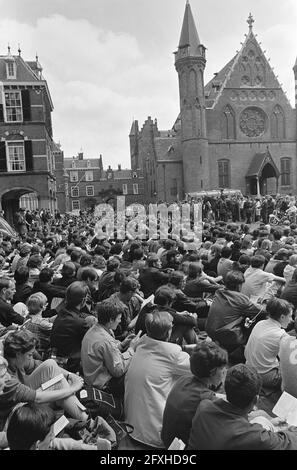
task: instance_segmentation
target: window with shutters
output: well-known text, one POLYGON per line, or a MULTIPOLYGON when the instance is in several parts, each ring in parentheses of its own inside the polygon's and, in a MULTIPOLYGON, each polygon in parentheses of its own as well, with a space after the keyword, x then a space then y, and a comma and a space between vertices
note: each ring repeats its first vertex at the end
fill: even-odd
POLYGON ((281 185, 284 186, 289 186, 291 183, 291 159, 289 158, 282 158, 281 161, 281 185))
POLYGON ((135 195, 139 194, 138 185, 136 182, 134 185, 133 183, 133 194, 135 195))
POLYGON ((22 122, 23 120, 22 104, 21 93, 20 91, 5 91, 5 100, 6 118, 6 122, 22 122))
POLYGON ((229 188, 230 186, 230 179, 229 174, 230 176, 229 160, 222 160, 218 161, 218 178, 219 188, 229 188))
POLYGON ((128 193, 128 191, 127 184, 123 184, 122 187, 123 195, 127 195, 128 193))
POLYGON ((89 196, 94 196, 94 186, 86 186, 86 195, 89 196))
POLYGON ((73 186, 75 187, 71 187, 71 197, 79 197, 79 190, 78 186, 73 186))
POLYGON ((7 159, 7 171, 26 171, 25 156, 24 142, 23 141, 17 142, 18 141, 15 141, 11 142, 7 142, 7 153, 6 151, 7 159))

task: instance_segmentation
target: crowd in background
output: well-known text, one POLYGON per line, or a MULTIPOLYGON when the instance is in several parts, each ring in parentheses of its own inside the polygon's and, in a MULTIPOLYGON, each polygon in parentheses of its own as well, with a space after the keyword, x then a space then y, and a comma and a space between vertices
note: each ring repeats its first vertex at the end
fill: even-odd
POLYGON ((14 449, 111 449, 116 443, 109 417, 131 424, 132 430, 129 441, 132 448, 167 449, 175 438, 181 439, 188 449, 297 449, 297 428, 284 423, 272 414, 272 409, 284 389, 297 399, 297 370, 291 354, 297 349, 295 314, 297 303, 297 231, 295 198, 290 196, 256 198, 223 196, 202 198, 203 231, 201 240, 184 237, 179 240, 169 238, 138 240, 128 236, 123 240, 96 235, 96 222, 93 211, 62 215, 58 212, 19 210, 14 217, 18 237, 0 234, 0 447, 14 449), (83 402, 90 390, 100 390, 112 404, 108 412, 99 412, 101 431, 90 443, 83 432, 73 435, 73 426, 62 436, 54 437, 52 425, 61 413, 86 432, 94 429, 95 421, 89 403, 83 402), (61 375, 60 380, 44 389, 42 384, 61 375))

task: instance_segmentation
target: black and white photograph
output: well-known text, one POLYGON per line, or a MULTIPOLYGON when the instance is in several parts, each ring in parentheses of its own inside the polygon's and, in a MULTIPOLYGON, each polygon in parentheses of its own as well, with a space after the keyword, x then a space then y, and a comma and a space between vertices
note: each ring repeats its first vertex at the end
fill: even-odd
POLYGON ((135 468, 145 465, 199 465, 208 454, 200 451, 224 451, 297 450, 297 0, 33 0, 0 0, 0 452, 0 462, 14 457, 12 451, 61 450, 94 450, 92 454, 76 454, 101 465, 135 468))

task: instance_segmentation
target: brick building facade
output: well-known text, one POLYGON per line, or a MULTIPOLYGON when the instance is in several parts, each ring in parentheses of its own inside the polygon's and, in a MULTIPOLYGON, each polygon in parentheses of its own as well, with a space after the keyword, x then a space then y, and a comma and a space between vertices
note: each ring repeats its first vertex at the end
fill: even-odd
POLYGON ((82 151, 76 157, 68 158, 64 158, 64 166, 68 181, 69 211, 76 211, 89 209, 100 203, 111 202, 116 199, 116 195, 125 195, 127 205, 134 203, 144 203, 144 180, 141 170, 122 169, 120 164, 117 169, 112 169, 109 165, 108 169, 104 170, 102 157, 85 159, 82 151))
MULTIPOLYGON (((296 193, 297 188, 296 169, 297 154, 296 137, 296 109, 293 109, 260 46, 253 31, 253 17, 249 15, 248 22, 249 29, 241 49, 220 72, 216 74, 208 84, 204 86, 204 72, 206 65, 205 48, 200 41, 189 3, 187 1, 178 49, 175 55, 175 67, 178 74, 180 102, 180 113, 170 130, 163 131, 159 130, 157 120, 148 117, 140 130, 137 121, 133 122, 129 137, 132 170, 139 168, 143 170, 145 181, 145 197, 147 201, 164 200, 168 202, 183 198, 187 193, 222 188, 240 189, 243 194, 257 194, 296 193)), ((297 97, 297 61, 294 67, 296 94, 297 97)))
POLYGON ((8 221, 13 222, 13 215, 20 205, 20 197, 26 202, 25 194, 32 205, 39 208, 48 208, 53 212, 56 206, 56 196, 55 165, 53 153, 53 135, 51 117, 53 105, 47 84, 42 75, 42 69, 37 57, 35 61, 27 62, 21 56, 21 50, 17 56, 11 55, 9 47, 7 56, 0 56, 0 203, 8 221))

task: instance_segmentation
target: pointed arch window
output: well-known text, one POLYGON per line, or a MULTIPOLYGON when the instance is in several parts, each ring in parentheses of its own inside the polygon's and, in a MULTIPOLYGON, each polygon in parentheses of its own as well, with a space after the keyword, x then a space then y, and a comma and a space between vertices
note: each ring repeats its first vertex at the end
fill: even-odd
POLYGON ((273 111, 271 119, 271 134, 273 139, 285 139, 285 118, 284 113, 282 109, 279 105, 276 105, 273 111))
POLYGON ((291 183, 291 158, 281 158, 281 186, 289 186, 291 183))
POLYGON ((225 159, 223 159, 218 161, 218 180, 219 188, 229 188, 230 186, 230 164, 229 160, 225 159))
POLYGON ((234 139, 236 138, 235 129, 235 114, 232 108, 228 105, 229 106, 226 106, 223 112, 222 121, 222 135, 223 139, 234 139))

